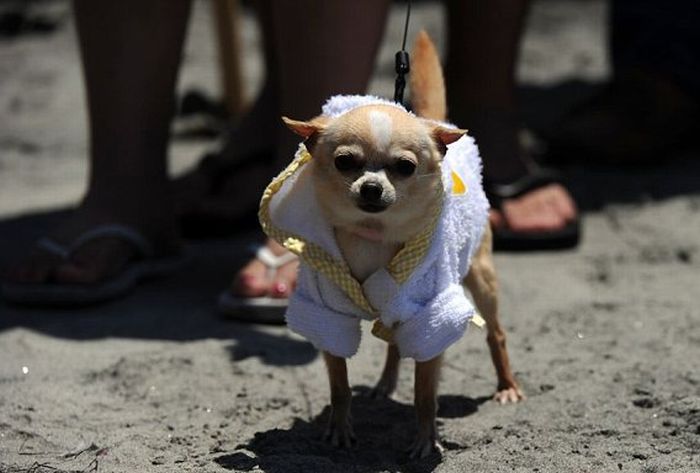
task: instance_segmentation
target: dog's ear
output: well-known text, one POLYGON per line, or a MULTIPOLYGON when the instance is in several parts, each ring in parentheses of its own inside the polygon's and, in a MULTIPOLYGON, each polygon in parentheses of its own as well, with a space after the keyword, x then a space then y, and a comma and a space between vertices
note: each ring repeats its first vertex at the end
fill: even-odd
POLYGON ((467 133, 467 130, 463 129, 451 128, 438 125, 433 128, 433 134, 434 138, 445 146, 452 143, 456 141, 467 133))
POLYGON ((456 141, 466 134, 468 130, 447 127, 439 125, 432 126, 431 134, 439 150, 443 155, 446 153, 448 145, 456 141))
POLYGON ((322 117, 317 117, 309 121, 300 121, 291 119, 283 116, 282 119, 286 126, 292 131, 306 140, 323 131, 325 128, 327 120, 322 117))
POLYGON ((436 121, 430 119, 418 118, 426 129, 441 153, 445 153, 448 145, 456 141, 466 134, 467 134, 467 130, 445 126, 436 121))

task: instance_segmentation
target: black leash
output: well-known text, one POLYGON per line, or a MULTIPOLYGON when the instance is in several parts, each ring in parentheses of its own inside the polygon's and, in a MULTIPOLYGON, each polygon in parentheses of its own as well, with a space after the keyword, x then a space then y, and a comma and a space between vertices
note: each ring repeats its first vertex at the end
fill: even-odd
POLYGON ((410 72, 410 60, 408 52, 405 50, 411 10, 411 0, 408 0, 405 25, 401 50, 396 53, 395 58, 395 72, 398 74, 395 82, 394 101, 402 105, 406 83, 405 75, 410 72))

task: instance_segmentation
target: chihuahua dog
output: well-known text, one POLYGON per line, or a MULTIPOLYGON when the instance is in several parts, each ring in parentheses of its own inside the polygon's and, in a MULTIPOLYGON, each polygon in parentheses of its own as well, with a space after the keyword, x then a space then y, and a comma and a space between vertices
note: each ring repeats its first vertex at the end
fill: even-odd
MULTIPOLYGON (((353 278, 362 286, 378 272, 384 271, 409 243, 435 226, 435 218, 444 203, 441 163, 449 146, 461 139, 466 132, 441 122, 446 119, 446 103, 443 77, 436 51, 427 34, 421 31, 416 42, 411 80, 412 99, 416 115, 390 103, 373 103, 357 107, 336 116, 323 115, 309 121, 283 119, 290 129, 304 138, 304 144, 310 155, 310 182, 326 225, 331 228, 336 244, 353 278)), ((486 321, 488 344, 497 375, 497 390, 493 398, 500 403, 517 402, 524 397, 510 370, 504 332, 498 317, 497 281, 492 256, 492 238, 486 217, 476 223, 478 229, 463 228, 464 232, 478 237, 469 256, 472 265, 462 271, 457 282, 461 293, 454 298, 465 297, 460 282, 471 292, 476 307, 486 321)), ((396 387, 400 356, 415 357, 415 405, 418 422, 418 435, 410 451, 411 458, 421 458, 441 449, 435 425, 438 384, 442 353, 422 352, 421 356, 404 353, 400 345, 389 343, 384 371, 373 392, 378 396, 389 396, 396 387)), ((349 420, 351 397, 344 354, 335 353, 318 343, 324 353, 330 384, 332 410, 326 436, 335 446, 350 446, 355 439, 349 420)), ((476 192, 476 188, 465 190, 462 181, 455 183, 458 192, 476 192)), ((411 335, 402 332, 403 343, 412 344, 411 335)), ((292 324, 288 310, 288 322, 293 330, 300 324, 292 324)), ((485 197, 483 215, 487 212, 485 197)), ((483 193, 477 180, 478 191, 483 193)))

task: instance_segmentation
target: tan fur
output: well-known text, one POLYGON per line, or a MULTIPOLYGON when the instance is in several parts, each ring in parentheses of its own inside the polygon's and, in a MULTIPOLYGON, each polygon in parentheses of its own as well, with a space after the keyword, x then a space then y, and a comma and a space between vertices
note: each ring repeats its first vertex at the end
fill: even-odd
MULTIPOLYGON (((460 138, 466 131, 442 127, 431 120, 445 120, 446 113, 444 80, 435 48, 425 32, 420 32, 416 44, 411 78, 412 98, 416 110, 422 118, 417 118, 393 106, 377 105, 359 107, 335 119, 320 116, 308 122, 283 119, 290 129, 305 138, 312 151, 313 181, 324 216, 334 229, 338 245, 354 277, 361 281, 390 262, 403 244, 425 228, 439 203, 438 190, 441 183, 439 164, 447 145, 460 138), (368 183, 382 188, 376 202, 383 210, 371 213, 362 207, 367 202, 361 191, 368 183), (409 176, 398 174, 396 164, 400 159, 415 164, 415 171, 409 176), (336 159, 350 156, 356 165, 351 169, 337 170, 336 159)), ((498 320, 497 282, 492 257, 491 233, 488 228, 464 283, 472 293, 476 306, 487 322, 487 338, 498 381, 495 399, 499 402, 518 402, 523 396, 510 370, 503 329, 498 320)), ((431 360, 416 363, 415 382, 415 403, 418 421, 418 435, 411 449, 411 457, 422 457, 441 450, 435 425, 438 381, 442 354, 431 360)), ((350 394, 345 360, 324 352, 330 382, 332 411, 326 436, 334 445, 349 446, 354 438, 349 422, 350 394)), ((390 345, 387 352, 386 365, 374 392, 375 396, 389 396, 396 386, 400 359, 397 347, 390 345)))
MULTIPOLYGON (((441 157, 432 135, 435 125, 429 126, 395 107, 383 105, 372 105, 358 108, 345 114, 328 124, 319 135, 313 151, 313 169, 316 188, 322 208, 330 224, 338 230, 352 232, 369 220, 372 226, 380 228, 382 233, 382 244, 393 245, 407 241, 423 228, 419 226, 424 215, 430 215, 432 208, 438 204, 437 186, 441 185, 438 173, 438 164, 441 157), (358 208, 356 200, 358 191, 353 185, 363 179, 362 172, 346 174, 339 173, 334 166, 334 156, 344 152, 352 152, 366 163, 369 172, 379 171, 398 155, 413 160, 417 165, 415 175, 407 179, 382 180, 386 190, 396 200, 386 211, 370 215, 358 208), (373 110, 387 114, 392 120, 392 141, 388 150, 378 149, 372 135, 369 115, 373 110), (428 197, 419 201, 410 199, 413 194, 428 197)), ((347 254, 355 253, 354 248, 350 247, 347 254)))
POLYGON ((350 447, 355 440, 355 438, 350 420, 351 391, 348 381, 346 362, 344 358, 337 357, 328 353, 324 353, 324 359, 326 363, 329 379, 329 384, 331 395, 331 412, 325 436, 326 440, 331 442, 335 447, 350 447))
POLYGON ((446 92, 442 70, 436 48, 425 31, 421 30, 417 36, 412 53, 412 66, 410 76, 411 99, 414 111, 419 116, 430 119, 444 121, 447 117, 446 92))
POLYGON ((487 341, 497 376, 497 391, 493 397, 499 403, 517 402, 525 397, 519 388, 511 371, 506 346, 506 335, 500 324, 498 308, 498 283, 493 261, 492 246, 492 232, 488 226, 480 247, 474 257, 468 274, 464 281, 466 286, 472 295, 477 308, 486 321, 487 329, 487 341))

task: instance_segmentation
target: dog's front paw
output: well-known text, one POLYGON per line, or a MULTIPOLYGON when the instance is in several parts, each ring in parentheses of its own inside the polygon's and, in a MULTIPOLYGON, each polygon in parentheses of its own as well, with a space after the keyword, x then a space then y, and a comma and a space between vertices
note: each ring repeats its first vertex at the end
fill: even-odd
POLYGON ((324 440, 330 443, 335 447, 346 448, 350 448, 355 444, 356 440, 350 420, 346 415, 346 417, 335 419, 332 414, 324 436, 324 440))
POLYGON ((409 457, 412 459, 423 459, 435 454, 442 456, 444 449, 435 435, 418 435, 409 450, 409 457))
POLYGON ((503 388, 499 388, 497 392, 494 394, 493 399, 500 404, 515 403, 525 399, 525 396, 521 390, 516 384, 512 386, 503 388))

